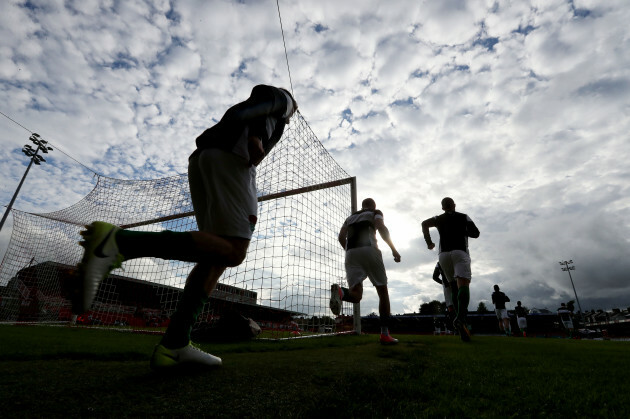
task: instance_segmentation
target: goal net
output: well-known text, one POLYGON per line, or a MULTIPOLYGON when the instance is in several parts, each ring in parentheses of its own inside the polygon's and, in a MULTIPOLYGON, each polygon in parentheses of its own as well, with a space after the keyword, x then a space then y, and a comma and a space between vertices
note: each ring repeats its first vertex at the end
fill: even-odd
MULTIPOLYGON (((262 336, 278 338, 353 330, 353 306, 345 302, 341 316, 335 317, 329 310, 330 287, 334 283, 344 283, 343 251, 336 240, 339 229, 356 204, 354 182, 325 149, 299 112, 287 128, 281 140, 258 168, 257 183, 259 205, 257 226, 251 241, 246 259, 239 267, 226 269, 194 328, 199 337, 212 336, 223 320, 249 318, 255 320, 263 330, 262 336)), ((0 267, 0 322, 67 322, 72 318, 69 291, 83 250, 78 244, 82 226, 98 220, 139 231, 191 231, 196 229, 186 174, 151 180, 119 180, 96 175, 95 188, 80 201, 69 207, 52 213, 36 214, 13 210, 13 230, 7 251, 0 267)), ((102 282, 91 310, 75 319, 78 324, 140 328, 159 331, 166 327, 183 290, 187 276, 195 264, 155 258, 141 258, 127 261, 102 282)))

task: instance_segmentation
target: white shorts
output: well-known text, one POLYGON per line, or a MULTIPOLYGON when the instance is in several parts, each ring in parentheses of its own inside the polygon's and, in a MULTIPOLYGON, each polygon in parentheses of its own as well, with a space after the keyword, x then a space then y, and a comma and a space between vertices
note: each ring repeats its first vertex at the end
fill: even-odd
POLYGON ((495 309, 496 317, 497 315, 498 320, 509 318, 508 316, 507 309, 495 309))
POLYGON ((573 329, 574 327, 572 320, 568 315, 561 315, 560 317, 563 324, 566 329, 573 329))
POLYGON ((370 246, 347 249, 345 259, 345 266, 348 284, 350 288, 361 283, 368 277, 374 286, 380 286, 387 285, 387 277, 380 249, 370 246))
POLYGON ((258 205, 255 180, 256 174, 255 166, 250 167, 248 161, 236 154, 213 148, 207 148, 190 155, 188 173, 190 190, 193 207, 199 230, 223 236, 251 239, 257 220, 258 205))
POLYGON ((527 328, 527 321, 525 317, 517 317, 517 321, 518 325, 519 328, 523 329, 527 328))
POLYGON ((458 250, 447 252, 441 252, 439 255, 439 261, 445 276, 446 276, 449 281, 454 281, 456 277, 463 278, 471 280, 471 259, 467 252, 458 250))

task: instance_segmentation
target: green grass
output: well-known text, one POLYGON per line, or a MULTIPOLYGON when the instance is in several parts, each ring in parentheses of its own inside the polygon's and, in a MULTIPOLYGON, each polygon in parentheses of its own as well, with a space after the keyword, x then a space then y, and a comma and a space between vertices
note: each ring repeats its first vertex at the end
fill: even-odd
POLYGON ((275 342, 255 341, 245 343, 202 345, 204 349, 224 358, 224 367, 209 371, 190 371, 165 376, 150 372, 148 361, 157 336, 73 328, 0 326, 0 417, 179 417, 404 417, 630 417, 628 368, 630 364, 630 342, 592 341, 532 338, 474 337, 469 345, 452 336, 400 336, 400 345, 382 348, 375 335, 329 337, 275 342))

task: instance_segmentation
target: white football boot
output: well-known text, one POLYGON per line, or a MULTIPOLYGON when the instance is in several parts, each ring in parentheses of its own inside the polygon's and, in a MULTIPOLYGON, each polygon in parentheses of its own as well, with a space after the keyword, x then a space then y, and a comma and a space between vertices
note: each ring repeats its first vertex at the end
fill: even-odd
POLYGON ((333 313, 333 314, 338 315, 341 313, 342 305, 342 300, 339 294, 339 285, 335 284, 334 283, 331 287, 330 306, 330 308, 333 313))
POLYGON ((86 230, 80 232, 84 239, 80 244, 85 249, 83 257, 81 261, 78 265, 79 277, 79 291, 73 302, 73 313, 80 314, 90 309, 100 284, 109 274, 112 270, 120 267, 124 258, 119 252, 115 237, 120 228, 108 223, 98 221, 86 226, 86 230))
POLYGON ((163 370, 178 366, 185 364, 194 364, 206 367, 211 367, 222 366, 222 359, 205 352, 190 343, 188 345, 177 349, 168 349, 160 344, 156 345, 153 354, 151 358, 150 365, 153 370, 163 370))

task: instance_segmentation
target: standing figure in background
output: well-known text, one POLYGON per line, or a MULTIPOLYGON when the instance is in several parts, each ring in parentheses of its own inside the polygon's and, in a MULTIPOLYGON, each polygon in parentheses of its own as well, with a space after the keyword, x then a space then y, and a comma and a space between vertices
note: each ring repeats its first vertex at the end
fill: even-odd
POLYGON ((495 312, 498 320, 499 326, 500 331, 509 337, 511 333, 511 329, 510 320, 507 311, 505 303, 510 301, 509 297, 508 297, 502 292, 500 290, 498 285, 494 285, 494 291, 492 294, 492 301, 495 306, 495 312))
POLYGON ((527 312, 525 308, 521 306, 521 301, 517 301, 517 305, 514 310, 517 318, 517 323, 521 333, 523 337, 527 337, 527 321, 526 316, 527 312))
POLYGON ((567 331, 569 337, 572 338, 574 334, 574 326, 571 313, 565 303, 561 303, 561 307, 557 311, 559 317, 562 324, 567 331))

